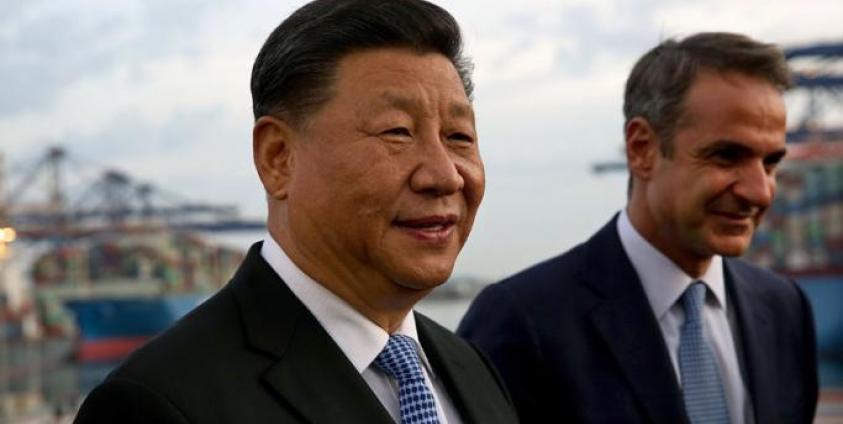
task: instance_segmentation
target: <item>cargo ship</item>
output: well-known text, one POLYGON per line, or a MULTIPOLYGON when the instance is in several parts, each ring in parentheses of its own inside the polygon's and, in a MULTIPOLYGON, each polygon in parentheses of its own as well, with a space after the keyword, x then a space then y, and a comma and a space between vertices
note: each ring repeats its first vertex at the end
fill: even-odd
POLYGON ((47 336, 75 337, 77 342, 74 354, 76 362, 107 362, 121 359, 150 338, 164 330, 224 284, 231 276, 242 259, 242 252, 206 243, 194 233, 162 229, 139 233, 108 233, 63 242, 34 260, 31 271, 31 280, 34 285, 35 303, 47 336))

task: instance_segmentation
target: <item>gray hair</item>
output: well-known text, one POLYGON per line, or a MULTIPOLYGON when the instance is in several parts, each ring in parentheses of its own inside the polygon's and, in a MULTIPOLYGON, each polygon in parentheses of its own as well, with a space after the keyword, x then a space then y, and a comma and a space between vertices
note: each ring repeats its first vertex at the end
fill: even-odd
POLYGON ((783 52, 775 45, 762 43, 740 34, 717 32, 694 34, 680 41, 668 39, 649 51, 639 59, 633 68, 626 83, 624 102, 625 127, 634 117, 644 117, 659 137, 661 150, 665 156, 670 157, 673 151, 673 139, 679 122, 683 115, 685 97, 697 74, 702 70, 710 70, 718 72, 736 72, 765 79, 782 92, 791 87, 791 76, 783 52))

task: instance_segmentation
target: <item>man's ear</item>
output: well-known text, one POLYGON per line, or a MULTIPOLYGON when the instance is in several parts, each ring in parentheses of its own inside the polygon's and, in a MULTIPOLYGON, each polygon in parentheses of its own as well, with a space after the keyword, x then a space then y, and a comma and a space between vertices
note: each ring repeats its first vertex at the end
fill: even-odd
POLYGON ((634 117, 625 125, 625 148, 627 159, 628 167, 632 177, 636 179, 647 180, 650 178, 658 156, 660 152, 659 140, 655 131, 648 121, 642 117, 634 117))
POLYGON ((253 159, 257 172, 268 195, 278 201, 287 198, 289 186, 294 164, 292 147, 295 140, 295 133, 285 121, 271 116, 262 116, 255 123, 253 129, 253 159))

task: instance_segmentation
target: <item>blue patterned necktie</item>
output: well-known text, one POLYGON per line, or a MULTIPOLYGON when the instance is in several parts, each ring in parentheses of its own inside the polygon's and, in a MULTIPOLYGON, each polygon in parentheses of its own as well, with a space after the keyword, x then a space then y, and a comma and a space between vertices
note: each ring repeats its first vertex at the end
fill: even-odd
POLYGON ((387 344, 375 359, 374 363, 387 374, 397 380, 399 384, 399 396, 401 424, 439 424, 435 401, 431 390, 427 387, 413 339, 400 334, 390 336, 387 344))
POLYGON ((683 294, 682 299, 685 315, 685 321, 682 325, 680 334, 679 355, 679 362, 682 384, 683 395, 686 412, 692 424, 708 424, 729 423, 729 417, 725 394, 717 363, 712 351, 704 338, 704 324, 702 311, 706 295, 706 285, 701 282, 695 282, 683 294))

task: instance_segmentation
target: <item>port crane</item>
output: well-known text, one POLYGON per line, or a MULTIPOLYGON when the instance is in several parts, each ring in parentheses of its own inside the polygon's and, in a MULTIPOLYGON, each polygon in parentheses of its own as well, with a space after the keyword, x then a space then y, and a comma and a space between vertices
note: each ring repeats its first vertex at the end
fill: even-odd
MULTIPOLYGON (((191 230, 220 231, 259 229, 264 227, 264 221, 240 218, 237 206, 192 201, 181 195, 144 181, 118 169, 99 169, 92 177, 89 165, 76 167, 86 170, 87 175, 76 178, 74 187, 70 187, 72 164, 78 162, 64 147, 52 146, 32 164, 24 167, 14 184, 7 184, 8 191, 0 190, 0 227, 15 227, 17 238, 36 239, 70 237, 117 229, 121 231, 142 230, 151 226, 191 230)), ((0 167, 0 185, 4 181, 2 165, 0 167)))

